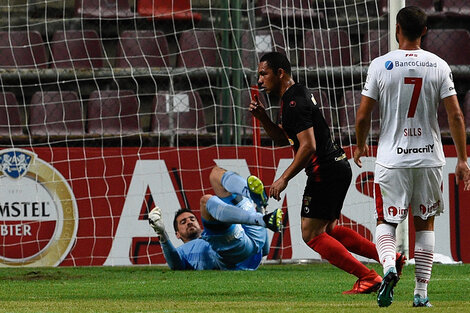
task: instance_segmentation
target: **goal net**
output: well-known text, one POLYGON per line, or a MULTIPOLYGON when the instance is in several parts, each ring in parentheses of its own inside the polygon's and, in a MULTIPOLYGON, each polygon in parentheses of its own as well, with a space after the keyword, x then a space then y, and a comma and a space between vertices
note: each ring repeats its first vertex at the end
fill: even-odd
MULTIPOLYGON (((303 84, 311 91, 331 128, 332 136, 351 155, 351 145, 355 143, 354 120, 368 65, 373 58, 388 51, 388 26, 383 1, 340 1, 272 0, 245 1, 185 0, 77 0, 73 1, 37 0, 0 0, 0 266, 63 266, 161 264, 165 262, 158 240, 147 222, 147 213, 156 205, 162 208, 166 227, 174 244, 179 245, 173 230, 173 215, 179 208, 189 207, 199 216, 199 198, 204 194, 213 193, 208 176, 214 164, 244 175, 258 175, 268 188, 292 161, 293 153, 289 147, 275 147, 247 110, 251 96, 258 92, 272 120, 276 121, 279 109, 279 101, 257 90, 257 63, 262 54, 271 51, 284 52, 292 63, 294 80, 303 84)), ((299 209, 306 177, 302 172, 290 182, 279 203, 270 198, 268 212, 280 206, 285 212, 283 233, 268 235, 271 247, 267 260, 320 259, 301 241, 299 209)), ((353 180, 345 205, 341 222, 371 240, 374 227, 372 194, 373 160, 366 158, 364 170, 353 166, 353 180)), ((378 132, 378 115, 375 111, 369 141, 374 145, 378 132)))

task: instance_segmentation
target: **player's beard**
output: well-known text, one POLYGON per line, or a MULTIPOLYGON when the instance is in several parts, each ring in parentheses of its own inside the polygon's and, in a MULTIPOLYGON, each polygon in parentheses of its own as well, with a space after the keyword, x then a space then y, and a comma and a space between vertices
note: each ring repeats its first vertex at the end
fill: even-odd
POLYGON ((199 238, 201 235, 201 229, 200 229, 196 227, 192 227, 188 229, 187 236, 188 240, 191 240, 199 238))

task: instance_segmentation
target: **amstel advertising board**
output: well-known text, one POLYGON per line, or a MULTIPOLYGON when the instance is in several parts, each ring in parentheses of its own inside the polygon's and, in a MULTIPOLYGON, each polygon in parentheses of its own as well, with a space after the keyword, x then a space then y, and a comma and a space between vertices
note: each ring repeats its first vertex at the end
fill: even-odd
MULTIPOLYGON (((244 146, 240 147, 128 148, 65 148, 0 149, 0 266, 73 266, 106 265, 165 264, 158 240, 146 219, 147 211, 156 205, 163 209, 164 222, 172 240, 176 245, 180 244, 174 235, 172 223, 174 212, 183 207, 189 207, 199 214, 199 197, 212 192, 208 177, 212 166, 217 165, 237 172, 243 176, 259 175, 268 187, 290 164, 293 156, 290 148, 258 148, 244 146)), ((445 147, 447 163, 444 169, 444 199, 446 210, 436 221, 436 252, 457 261, 470 262, 470 251, 462 248, 470 244, 470 192, 463 192, 462 184, 456 186, 453 172, 456 164, 455 151, 452 147, 445 147)), ((302 172, 290 182, 280 202, 270 198, 267 210, 280 207, 286 210, 283 235, 270 233, 271 248, 268 259, 319 259, 320 257, 303 243, 300 231, 300 206, 306 178, 302 172)), ((353 171, 353 180, 343 208, 342 222, 372 240, 375 231, 373 189, 374 157, 363 158, 364 167, 360 169, 350 160, 353 171)), ((410 235, 411 256, 414 238, 410 235)))

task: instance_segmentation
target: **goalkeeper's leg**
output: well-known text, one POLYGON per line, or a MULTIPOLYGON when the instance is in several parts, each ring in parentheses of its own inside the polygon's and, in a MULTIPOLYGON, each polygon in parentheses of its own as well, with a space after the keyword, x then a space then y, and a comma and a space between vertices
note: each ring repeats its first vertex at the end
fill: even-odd
POLYGON ((256 225, 265 227, 262 214, 253 211, 246 211, 234 205, 229 204, 225 202, 217 196, 208 195, 204 195, 201 199, 200 203, 201 215, 206 221, 214 222, 216 221, 227 224, 241 224, 256 225))
POLYGON ((217 166, 215 166, 212 170, 209 178, 216 195, 221 198, 225 198, 233 194, 240 195, 244 197, 252 199, 256 203, 258 212, 263 212, 267 205, 268 199, 263 184, 259 178, 251 175, 247 180, 234 172, 226 170, 217 166))
POLYGON ((278 209, 271 213, 264 215, 255 211, 253 203, 246 198, 239 196, 232 196, 222 199, 216 196, 206 195, 201 198, 200 205, 201 215, 207 222, 220 222, 226 224, 239 224, 260 226, 268 228, 275 232, 280 230, 282 223, 282 210, 278 209), (236 202, 236 205, 228 203, 232 203, 236 202))

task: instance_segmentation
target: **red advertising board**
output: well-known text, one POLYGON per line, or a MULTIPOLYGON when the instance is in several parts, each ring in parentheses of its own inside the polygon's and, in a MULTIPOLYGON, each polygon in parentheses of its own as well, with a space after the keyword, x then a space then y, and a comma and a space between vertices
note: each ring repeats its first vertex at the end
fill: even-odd
MULTIPOLYGON (((290 147, 280 148, 242 146, 238 147, 122 148, 95 148, 91 147, 81 148, 36 148, 17 153, 1 149, 0 161, 7 160, 10 167, 3 165, 0 183, 6 198, 0 202, 0 228, 1 234, 0 265, 77 266, 120 264, 109 261, 113 244, 119 236, 118 227, 122 227, 122 217, 126 202, 130 197, 129 193, 139 174, 135 167, 138 162, 161 160, 165 168, 163 177, 169 177, 178 207, 188 207, 199 213, 199 197, 212 192, 209 181, 209 174, 216 160, 230 159, 245 160, 250 172, 261 176, 268 186, 274 181, 276 170, 281 159, 291 159, 293 155, 290 147), (44 187, 44 196, 24 200, 38 186, 44 187), (51 242, 55 237, 59 243, 53 249, 63 251, 63 256, 51 251, 51 242), (51 177, 53 183, 47 182, 47 177, 51 177), (24 189, 26 182, 30 182, 28 188, 24 189), (48 262, 38 261, 47 258, 48 262), (59 228, 63 233, 57 234, 59 228), (29 156, 33 161, 27 161, 29 156)), ((451 243, 452 255, 455 260, 470 262, 470 256, 463 247, 470 245, 470 227, 466 227, 470 194, 450 185, 451 243)), ((130 248, 125 251, 130 264, 154 264, 165 263, 156 237, 149 232, 148 236, 137 235, 128 239, 130 248)), ((144 187, 144 193, 138 197, 138 205, 133 209, 142 222, 150 208, 161 199, 155 199, 150 186, 144 187)), ((288 228, 283 237, 283 250, 271 250, 270 258, 290 258, 292 254, 291 235, 288 228)), ((353 179, 357 188, 362 183, 370 187, 371 173, 365 171, 353 179)), ((455 151, 450 147, 445 147, 447 157, 455 157, 455 151)), ((361 224, 365 236, 372 238, 371 231, 361 224)), ((369 188, 361 188, 360 193, 370 197, 369 188)), ((354 225, 354 216, 342 217, 354 225)), ((280 236, 273 236, 272 243, 281 240, 280 236)), ((298 208, 293 208, 289 214, 298 214, 298 208)), ((287 204, 284 200, 283 206, 287 214, 287 204)))

